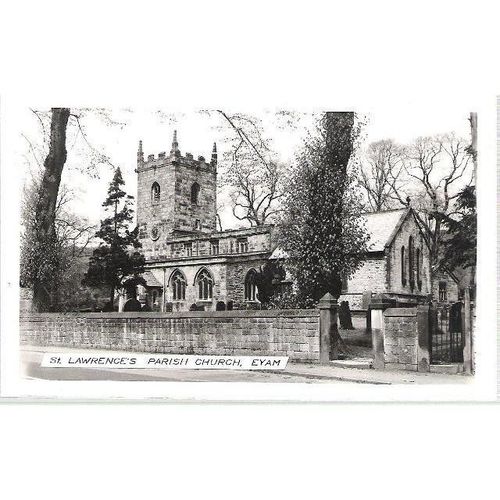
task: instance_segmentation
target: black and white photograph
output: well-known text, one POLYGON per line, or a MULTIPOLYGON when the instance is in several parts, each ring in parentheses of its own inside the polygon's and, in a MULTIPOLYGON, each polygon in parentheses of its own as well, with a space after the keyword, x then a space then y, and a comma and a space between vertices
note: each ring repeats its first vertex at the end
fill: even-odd
POLYGON ((442 117, 405 115, 408 121, 418 120, 422 135, 415 136, 396 117, 349 111, 276 111, 240 112, 221 109, 178 112, 151 109, 55 108, 25 108, 18 161, 24 172, 20 228, 20 365, 25 379, 137 381, 222 382, 412 384, 468 384, 475 373, 476 236, 477 113, 465 111, 442 117))
POLYGON ((500 361, 498 216, 500 212, 500 39, 498 2, 364 0, 338 1, 123 1, 4 0, 0 7, 0 495, 1 499, 295 499, 493 499, 498 488, 500 361))

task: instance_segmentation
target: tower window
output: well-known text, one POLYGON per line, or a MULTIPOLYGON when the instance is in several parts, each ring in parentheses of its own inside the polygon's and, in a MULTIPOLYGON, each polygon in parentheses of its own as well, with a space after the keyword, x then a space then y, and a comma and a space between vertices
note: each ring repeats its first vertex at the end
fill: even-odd
POLYGON ((213 280, 211 276, 207 270, 203 269, 199 274, 197 279, 199 299, 202 300, 211 300, 213 296, 213 280))
POLYGON ((177 270, 173 273, 171 281, 172 285, 173 295, 173 300, 185 300, 186 288, 186 281, 184 277, 181 272, 177 270))
POLYGON ((195 222, 195 230, 201 230, 201 223, 199 219, 196 219, 195 222))
POLYGON ((151 189, 151 200, 153 204, 159 203, 160 199, 160 187, 158 183, 156 182, 154 182, 151 189))
POLYGON ((193 255, 193 251, 192 244, 191 242, 187 243, 184 243, 184 247, 185 255, 189 257, 193 255))
POLYGON ((199 204, 199 196, 200 188, 199 184, 195 182, 191 187, 191 203, 197 205, 199 204))
POLYGON ((256 301, 257 292, 256 281, 256 271, 252 269, 247 273, 245 280, 245 300, 250 301, 256 301))

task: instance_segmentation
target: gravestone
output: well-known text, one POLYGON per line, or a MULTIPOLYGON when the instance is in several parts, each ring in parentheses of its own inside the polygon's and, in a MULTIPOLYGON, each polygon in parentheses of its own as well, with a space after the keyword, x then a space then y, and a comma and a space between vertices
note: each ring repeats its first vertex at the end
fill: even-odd
POLYGON ((346 330, 354 330, 351 313, 348 301, 342 301, 340 305, 339 312, 340 328, 346 330))
POLYGON ((141 311, 141 303, 135 298, 131 298, 125 303, 124 308, 124 312, 132 312, 141 311))
POLYGON ((363 310, 367 310, 371 301, 372 293, 371 291, 364 291, 362 297, 362 308, 363 310))

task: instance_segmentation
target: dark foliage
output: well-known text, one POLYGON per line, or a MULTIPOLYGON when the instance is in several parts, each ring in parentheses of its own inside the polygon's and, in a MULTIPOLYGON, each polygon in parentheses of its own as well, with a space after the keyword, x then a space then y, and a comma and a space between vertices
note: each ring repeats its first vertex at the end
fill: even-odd
POLYGON ((279 291, 280 284, 283 279, 285 279, 286 273, 285 269, 281 263, 277 261, 268 261, 263 265, 261 266, 255 277, 255 284, 257 287, 258 292, 257 297, 260 302, 264 307, 268 305, 273 296, 279 291))
POLYGON ((133 197, 126 194, 121 188, 124 184, 120 169, 117 168, 108 190, 108 195, 103 205, 111 214, 101 221, 101 225, 95 236, 103 241, 94 251, 89 264, 89 268, 82 282, 85 286, 97 287, 108 286, 110 300, 113 304, 115 291, 122 286, 134 286, 138 284, 145 284, 144 280, 140 275, 144 270, 144 256, 138 251, 141 247, 138 237, 138 227, 130 232, 129 227, 133 220, 133 211, 130 206, 133 197))
POLYGON ((475 186, 466 186, 459 194, 456 201, 455 213, 443 217, 443 224, 447 230, 449 236, 444 243, 444 250, 443 261, 446 266, 451 269, 462 268, 469 268, 476 265, 477 237, 477 228, 476 195, 475 186))
POLYGON ((289 257, 287 262, 297 285, 297 301, 306 305, 314 305, 328 291, 336 298, 340 295, 342 287, 342 276, 349 276, 359 267, 365 254, 368 237, 362 222, 362 207, 361 200, 355 189, 356 175, 353 155, 359 134, 359 125, 354 124, 354 113, 327 112, 318 123, 316 134, 307 141, 289 180, 287 192, 284 201, 284 215, 280 221, 279 244, 289 257))

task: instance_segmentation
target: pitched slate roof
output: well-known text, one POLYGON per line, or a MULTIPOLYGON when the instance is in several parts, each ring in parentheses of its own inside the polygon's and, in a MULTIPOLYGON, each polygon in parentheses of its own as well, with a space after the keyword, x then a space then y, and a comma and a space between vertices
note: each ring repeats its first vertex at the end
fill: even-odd
MULTIPOLYGON (((367 213, 363 215, 367 232, 370 236, 367 245, 369 252, 379 252, 384 251, 385 247, 391 243, 410 210, 409 208, 403 208, 401 209, 390 210, 371 213, 367 213)), ((269 259, 282 259, 287 257, 287 253, 277 246, 272 253, 269 259)))
POLYGON ((364 217, 367 231, 370 236, 369 241, 367 245, 370 252, 383 251, 386 245, 390 244, 397 231, 409 212, 409 208, 401 208, 403 209, 390 210, 365 214, 364 217))
POLYGON ((145 271, 142 275, 142 276, 145 280, 148 287, 161 287, 163 286, 150 271, 145 271))

